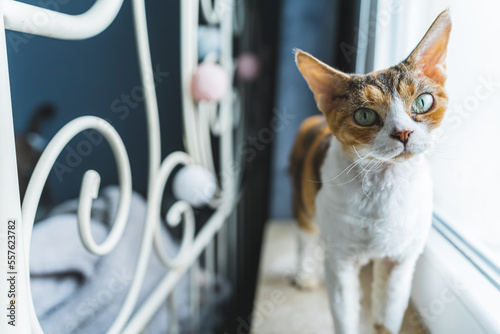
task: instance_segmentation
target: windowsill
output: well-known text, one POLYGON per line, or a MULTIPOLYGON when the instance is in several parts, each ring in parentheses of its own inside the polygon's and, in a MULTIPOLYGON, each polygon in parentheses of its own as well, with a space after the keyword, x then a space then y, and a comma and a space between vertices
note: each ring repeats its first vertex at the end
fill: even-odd
POLYGON ((440 334, 445 333, 463 334, 480 333, 500 333, 500 321, 498 314, 500 307, 500 291, 474 264, 434 227, 431 230, 428 242, 424 252, 418 262, 415 273, 411 300, 430 333, 440 334))

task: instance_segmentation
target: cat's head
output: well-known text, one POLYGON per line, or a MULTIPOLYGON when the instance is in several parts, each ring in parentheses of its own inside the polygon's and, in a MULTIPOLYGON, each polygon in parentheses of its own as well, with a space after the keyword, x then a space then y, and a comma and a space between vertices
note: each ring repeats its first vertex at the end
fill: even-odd
POLYGON ((402 161, 415 155, 426 152, 431 146, 432 142, 431 132, 441 124, 447 107, 448 99, 444 86, 446 80, 445 63, 447 46, 451 29, 450 11, 446 10, 439 15, 418 45, 406 60, 388 69, 363 75, 347 74, 332 68, 305 52, 297 50, 296 55, 297 66, 313 92, 319 109, 325 116, 332 132, 342 145, 344 151, 352 156, 361 153, 371 158, 386 161, 402 161))

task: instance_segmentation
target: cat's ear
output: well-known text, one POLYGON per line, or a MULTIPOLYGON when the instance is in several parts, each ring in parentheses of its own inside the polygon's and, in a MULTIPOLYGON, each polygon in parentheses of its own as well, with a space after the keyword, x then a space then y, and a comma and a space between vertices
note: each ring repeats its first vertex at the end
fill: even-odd
POLYGON ((325 114, 331 111, 333 103, 337 98, 342 98, 346 97, 348 83, 350 79, 349 75, 334 69, 307 53, 297 49, 295 49, 296 63, 299 70, 305 79, 309 87, 313 92, 319 109, 325 114))
POLYGON ((448 9, 440 14, 433 23, 423 38, 407 59, 407 61, 413 64, 416 68, 419 71, 432 80, 441 85, 445 84, 446 78, 446 59, 447 47, 452 26, 450 13, 448 9))

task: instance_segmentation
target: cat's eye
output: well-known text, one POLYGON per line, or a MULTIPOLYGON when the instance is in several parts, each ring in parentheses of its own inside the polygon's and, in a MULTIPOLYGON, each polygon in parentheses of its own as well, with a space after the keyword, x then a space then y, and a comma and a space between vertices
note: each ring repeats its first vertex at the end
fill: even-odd
POLYGON ((377 122, 378 118, 378 116, 376 112, 372 110, 364 108, 360 109, 358 109, 354 114, 354 118, 357 123, 362 126, 369 126, 373 125, 377 122))
POLYGON ((418 114, 422 114, 428 112, 432 107, 434 103, 434 99, 432 95, 428 93, 424 93, 417 97, 414 101, 412 105, 412 109, 414 113, 418 114))

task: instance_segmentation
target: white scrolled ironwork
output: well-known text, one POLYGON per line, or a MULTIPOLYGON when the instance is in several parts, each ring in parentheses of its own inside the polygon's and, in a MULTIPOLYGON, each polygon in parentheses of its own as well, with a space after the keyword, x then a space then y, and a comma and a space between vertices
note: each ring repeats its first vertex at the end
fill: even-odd
POLYGON ((5 26, 6 29, 48 37, 71 40, 78 40, 92 37, 100 33, 108 27, 117 15, 123 3, 123 0, 97 0, 93 6, 83 14, 75 15, 70 15, 12 0, 2 0, 4 8, 5 26))
POLYGON ((30 333, 30 322, 25 320, 30 318, 29 298, 28 293, 29 284, 25 270, 27 266, 23 238, 23 229, 20 206, 15 147, 8 64, 5 34, 4 13, 4 2, 0 1, 0 8, 0 54, 0 155, 2 159, 0 166, 0 243, 2 247, 2 253, 8 252, 9 237, 13 235, 8 230, 9 222, 13 227, 16 257, 16 263, 8 265, 5 261, 0 261, 0 277, 1 305, 10 305, 11 300, 7 292, 10 288, 8 272, 17 272, 12 275, 16 284, 17 295, 15 300, 16 314, 18 318, 24 318, 25 322, 15 323, 15 327, 11 326, 5 321, 0 322, 0 332, 8 334, 13 333, 30 333))
POLYGON ((185 258, 185 262, 182 267, 180 266, 175 270, 169 272, 159 283, 157 287, 131 319, 127 326, 123 331, 123 334, 134 334, 142 330, 155 313, 158 308, 164 303, 166 298, 173 290, 180 279, 187 270, 191 264, 197 260, 202 251, 206 248, 209 243, 213 241, 213 237, 222 226, 232 208, 227 205, 221 205, 220 209, 216 211, 206 223, 205 227, 197 234, 190 251, 185 258))
POLYGON ((130 207, 132 183, 129 159, 124 144, 115 129, 105 120, 92 116, 83 116, 68 123, 59 131, 49 143, 38 162, 28 186, 22 207, 22 216, 26 230, 24 234, 24 238, 26 245, 26 258, 29 259, 29 246, 34 219, 42 191, 51 169, 62 150, 75 136, 85 130, 92 129, 99 131, 109 143, 117 161, 120 190, 120 199, 118 211, 112 228, 106 240, 100 244, 96 243, 91 233, 90 218, 92 200, 97 197, 100 183, 100 175, 93 170, 86 171, 83 178, 78 209, 78 221, 81 240, 88 251, 96 255, 105 255, 115 248, 123 233, 130 207))
MULTIPOLYGON (((195 222, 194 213, 192 208, 187 202, 183 201, 179 201, 172 205, 172 206, 168 212, 166 219, 169 225, 173 227, 178 226, 182 222, 184 216, 185 226, 185 230, 182 239, 180 249, 176 257, 172 259, 165 257, 162 260, 166 266, 173 268, 177 267, 182 264, 186 255, 190 250, 195 233, 195 222)), ((160 249, 157 251, 160 252, 160 249)))
MULTIPOLYGON (((25 272, 29 272, 29 261, 31 234, 40 197, 49 174, 57 158, 69 141, 84 130, 91 129, 97 130, 106 138, 110 145, 117 161, 120 189, 120 199, 118 211, 111 230, 107 238, 100 244, 96 243, 91 233, 90 218, 92 200, 97 197, 100 181, 100 175, 93 170, 86 171, 83 178, 78 209, 78 224, 81 241, 89 252, 98 255, 105 255, 116 247, 124 231, 130 207, 132 184, 129 159, 122 141, 115 129, 107 122, 94 116, 84 116, 70 122, 61 129, 48 144, 38 162, 30 180, 22 206, 22 217, 25 229, 24 235, 25 255, 27 267, 25 272)), ((32 331, 41 334, 42 330, 35 313, 29 285, 28 286, 28 296, 30 304, 32 331)), ((29 284, 29 275, 27 279, 29 284)))
MULTIPOLYGON (((241 108, 239 94, 231 89, 219 103, 195 103, 190 90, 191 78, 198 64, 197 40, 200 3, 203 16, 209 24, 220 28, 222 40, 220 55, 211 55, 203 61, 218 62, 232 79, 234 74, 232 34, 239 34, 243 28, 244 8, 236 6, 234 0, 205 0, 181 0, 181 62, 185 152, 174 152, 161 161, 160 131, 158 109, 148 36, 145 0, 132 0, 137 48, 142 84, 144 88, 148 135, 149 158, 147 210, 141 244, 133 278, 124 303, 107 333, 127 333, 134 334, 144 331, 148 322, 163 303, 167 303, 171 314, 170 331, 179 332, 179 325, 175 319, 174 288, 184 274, 190 273, 192 310, 195 318, 192 322, 193 331, 199 323, 199 303, 198 277, 201 270, 199 259, 204 254, 207 275, 215 275, 216 266, 219 273, 227 273, 229 269, 225 267, 227 244, 234 228, 228 229, 228 224, 234 224, 237 183, 241 172, 233 167, 234 147, 235 109, 238 119, 241 108), (168 255, 160 233, 162 196, 167 182, 176 166, 200 164, 213 173, 219 172, 217 194, 209 203, 214 212, 196 235, 194 210, 186 201, 177 201, 168 210, 165 220, 171 226, 183 225, 183 235, 179 251, 173 258, 168 255), (136 305, 153 249, 169 270, 142 304, 136 305), (219 137, 220 152, 219 171, 216 171, 211 144, 211 136, 219 137), (214 239, 218 238, 216 256, 214 239)), ((87 171, 83 178, 77 215, 80 238, 87 250, 95 255, 106 255, 119 243, 127 222, 130 206, 132 186, 129 160, 121 138, 111 125, 98 117, 84 116, 67 123, 52 139, 38 162, 27 189, 21 212, 17 175, 5 34, 0 34, 0 155, 7 162, 0 165, 0 227, 9 219, 17 221, 18 244, 17 285, 19 293, 17 298, 19 325, 13 328, 0 321, 0 333, 44 333, 34 310, 29 283, 29 262, 30 242, 34 219, 41 193, 51 168, 61 151, 74 136, 87 129, 97 130, 108 140, 116 159, 121 192, 118 212, 112 228, 104 242, 97 244, 92 236, 90 222, 92 202, 98 195, 100 176, 93 170, 87 171)), ((124 0, 99 0, 85 13, 78 15, 68 15, 11 0, 0 0, 0 29, 7 29, 60 39, 77 40, 91 37, 103 31, 115 18, 124 0)), ((0 261, 0 294, 6 289, 5 279, 8 269, 0 261)), ((214 291, 214 277, 207 277, 205 288, 209 299, 214 291)), ((8 233, 0 229, 0 246, 7 245, 8 233)))
MULTIPOLYGON (((176 226, 182 222, 182 216, 184 216, 185 228, 179 252, 175 258, 171 259, 165 253, 163 244, 160 233, 156 233, 154 243, 157 254, 165 266, 173 268, 177 267, 181 264, 186 252, 191 245, 194 237, 194 215, 191 207, 186 201, 178 201, 172 205, 167 214, 166 221, 172 226, 176 226)), ((192 158, 187 154, 183 152, 173 152, 164 161, 161 166, 151 193, 151 202, 150 212, 159 214, 160 210, 162 196, 165 185, 171 173, 176 166, 181 165, 186 165, 192 163, 192 158)))

